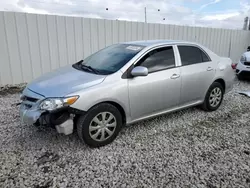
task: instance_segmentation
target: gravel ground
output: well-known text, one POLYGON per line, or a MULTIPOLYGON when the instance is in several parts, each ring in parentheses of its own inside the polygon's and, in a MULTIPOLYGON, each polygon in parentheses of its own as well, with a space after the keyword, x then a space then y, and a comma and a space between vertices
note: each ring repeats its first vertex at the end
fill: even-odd
POLYGON ((68 136, 60 135, 50 128, 40 128, 32 126, 21 125, 19 120, 18 109, 10 104, 18 102, 18 94, 0 95, 0 187, 33 187, 37 188, 58 187, 176 187, 207 187, 211 188, 220 187, 250 187, 250 142, 249 111, 250 99, 235 92, 240 89, 250 90, 250 83, 241 82, 236 84, 233 90, 225 96, 225 100, 218 111, 210 113, 204 112, 197 108, 193 108, 173 113, 125 127, 114 143, 99 149, 90 149, 79 140, 76 133, 68 136))

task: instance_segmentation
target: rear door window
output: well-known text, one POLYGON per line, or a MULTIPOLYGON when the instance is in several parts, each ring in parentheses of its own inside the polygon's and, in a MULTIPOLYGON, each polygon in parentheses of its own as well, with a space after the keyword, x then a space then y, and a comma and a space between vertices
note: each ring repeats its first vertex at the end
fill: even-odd
POLYGON ((182 65, 183 66, 195 64, 199 63, 206 62, 210 61, 210 59, 207 54, 206 54, 201 50, 198 48, 194 46, 178 46, 179 51, 181 59, 182 65))

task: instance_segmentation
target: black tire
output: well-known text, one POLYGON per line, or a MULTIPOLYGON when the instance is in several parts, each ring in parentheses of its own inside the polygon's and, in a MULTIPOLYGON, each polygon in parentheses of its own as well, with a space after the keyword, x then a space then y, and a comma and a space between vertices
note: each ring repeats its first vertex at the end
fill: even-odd
POLYGON ((85 115, 81 116, 78 118, 76 123, 77 125, 77 129, 78 135, 82 141, 84 141, 88 146, 93 147, 99 147, 104 146, 110 143, 116 138, 120 131, 122 126, 122 118, 121 114, 118 109, 114 106, 108 103, 102 103, 100 104, 99 104, 90 109, 85 115), (89 131, 90 124, 94 117, 98 115, 99 113, 103 113, 101 112, 108 112, 112 114, 115 117, 116 121, 116 127, 113 134, 110 137, 103 141, 97 141, 91 138, 89 131))
POLYGON ((209 88, 206 94, 205 99, 202 105, 201 106, 202 109, 206 111, 213 111, 217 110, 220 106, 223 100, 224 94, 224 89, 222 85, 218 82, 214 82, 209 88), (221 95, 221 99, 219 103, 217 104, 219 105, 213 106, 212 107, 209 101, 209 100, 211 93, 215 88, 219 88, 220 89, 222 94, 221 95))

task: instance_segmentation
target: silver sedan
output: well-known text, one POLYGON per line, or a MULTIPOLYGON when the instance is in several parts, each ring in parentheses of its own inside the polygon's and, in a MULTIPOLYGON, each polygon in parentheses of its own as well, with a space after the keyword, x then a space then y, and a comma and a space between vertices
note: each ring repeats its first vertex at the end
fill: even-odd
POLYGON ((72 65, 67 66, 46 74, 28 84, 23 93, 21 98, 22 102, 20 110, 22 121, 27 124, 48 125, 55 127, 59 133, 71 134, 76 127, 79 136, 85 143, 92 147, 99 147, 111 143, 116 137, 124 124, 130 124, 142 120, 189 107, 200 105, 205 111, 213 111, 218 108, 223 100, 223 95, 232 89, 234 77, 234 72, 231 66, 232 62, 229 58, 220 57, 205 47, 195 43, 180 41, 169 41, 162 40, 158 41, 140 41, 115 44, 107 47, 72 65))

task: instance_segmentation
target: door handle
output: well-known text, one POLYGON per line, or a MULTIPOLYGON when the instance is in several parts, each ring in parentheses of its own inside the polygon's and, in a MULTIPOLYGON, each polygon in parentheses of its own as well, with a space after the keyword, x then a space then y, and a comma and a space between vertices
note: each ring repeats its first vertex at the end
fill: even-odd
POLYGON ((208 67, 207 70, 208 71, 212 71, 214 69, 212 67, 208 67))
POLYGON ((181 76, 177 74, 173 74, 171 77, 171 79, 176 79, 180 77, 181 76))

